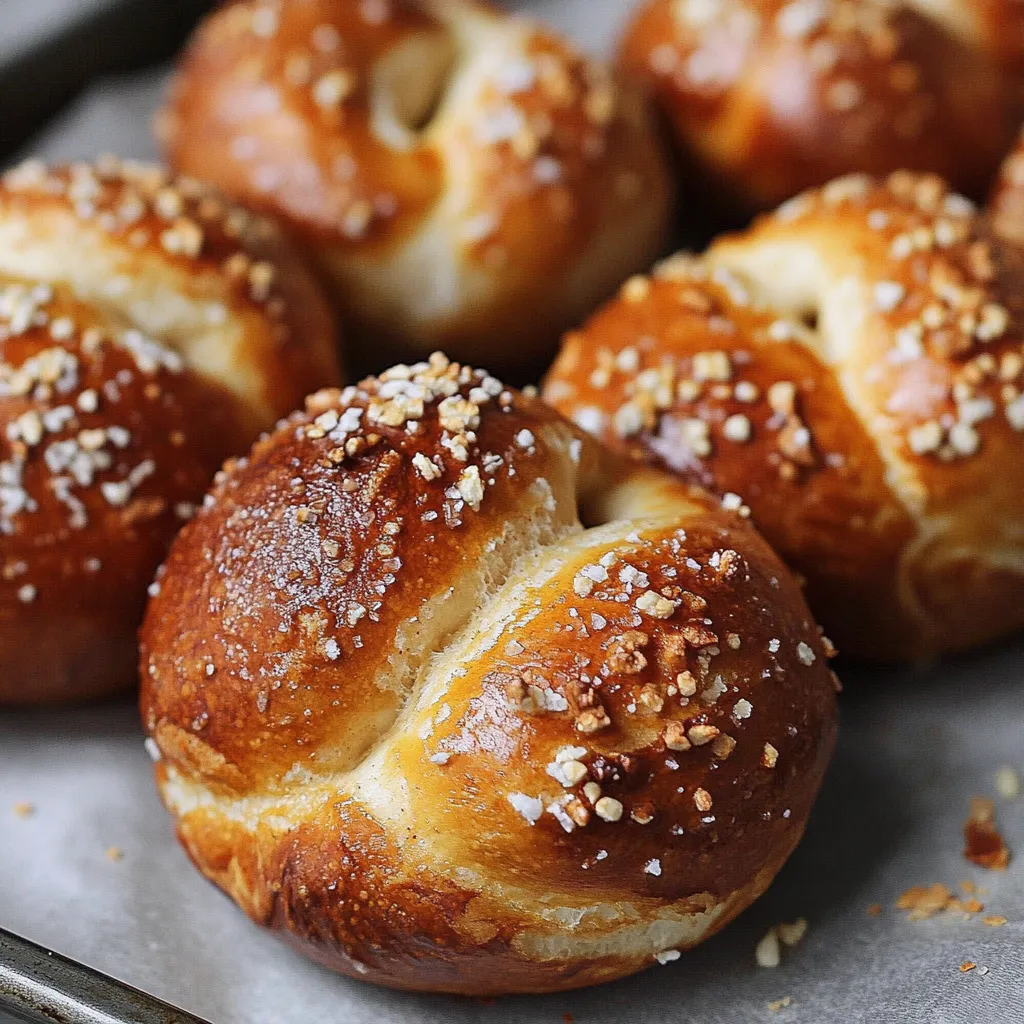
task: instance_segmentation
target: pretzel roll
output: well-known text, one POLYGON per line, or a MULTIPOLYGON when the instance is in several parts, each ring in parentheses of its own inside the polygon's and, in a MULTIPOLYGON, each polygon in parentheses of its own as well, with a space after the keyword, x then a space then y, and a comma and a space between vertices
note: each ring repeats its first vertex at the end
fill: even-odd
POLYGON ((476 994, 551 991, 612 979, 677 955, 720 927, 763 891, 799 838, 833 743, 836 705, 827 649, 790 574, 748 524, 669 475, 619 461, 539 401, 508 390, 491 377, 433 355, 429 363, 395 368, 342 392, 327 390, 219 477, 210 500, 176 539, 142 631, 143 718, 159 754, 158 783, 191 858, 257 921, 283 932, 296 947, 335 970, 394 987, 476 994))
POLYGON ((936 172, 973 197, 985 195, 1024 112, 1024 7, 1016 0, 653 0, 642 7, 623 41, 623 64, 649 82, 675 126, 685 154, 728 203, 744 211, 768 208, 801 191, 852 171, 883 175, 902 168, 936 172))
POLYGON ((336 378, 329 313, 314 284, 268 226, 189 183, 169 181, 158 169, 107 162, 95 167, 80 165, 50 171, 37 164, 24 165, 0 180, 0 704, 93 698, 131 684, 137 662, 136 635, 151 578, 177 528, 189 517, 225 456, 242 451, 308 390, 336 378))
POLYGON ((881 184, 862 177, 843 178, 791 202, 744 233, 717 241, 703 258, 677 257, 649 278, 636 278, 580 332, 569 336, 543 392, 548 400, 611 445, 652 460, 719 491, 727 504, 748 509, 768 540, 806 580, 809 603, 841 648, 861 656, 901 660, 972 647, 1024 624, 1024 483, 1018 468, 1024 456, 1021 309, 1024 281, 1020 252, 995 240, 967 199, 948 191, 937 178, 900 172, 881 184))
POLYGON ((559 335, 658 254, 670 204, 667 170, 649 117, 637 94, 614 80, 606 68, 583 59, 558 37, 531 23, 466 0, 414 3, 398 0, 247 0, 223 6, 199 28, 183 60, 159 129, 170 163, 288 221, 317 260, 362 348, 357 358, 378 370, 386 352, 424 356, 438 346, 493 366, 522 367, 554 351, 559 335))

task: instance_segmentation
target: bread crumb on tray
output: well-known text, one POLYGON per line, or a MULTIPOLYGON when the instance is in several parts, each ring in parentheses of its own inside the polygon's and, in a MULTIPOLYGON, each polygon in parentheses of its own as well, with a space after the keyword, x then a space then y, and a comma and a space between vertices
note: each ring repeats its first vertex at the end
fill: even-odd
POLYGON ((965 849, 963 854, 967 860, 979 866, 991 870, 1005 870, 1010 860, 1010 852, 995 824, 995 815, 994 802, 989 798, 975 797, 971 801, 969 817, 964 826, 965 849))

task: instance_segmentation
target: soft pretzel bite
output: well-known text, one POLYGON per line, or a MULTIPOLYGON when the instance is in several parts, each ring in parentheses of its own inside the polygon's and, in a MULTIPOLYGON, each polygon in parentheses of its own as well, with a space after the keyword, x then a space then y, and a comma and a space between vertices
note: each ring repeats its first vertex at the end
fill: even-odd
POLYGON ((396 368, 342 392, 325 391, 220 476, 209 501, 179 535, 155 589, 142 633, 143 719, 156 745, 159 787, 193 862, 255 918, 333 969, 395 987, 477 994, 558 990, 608 980, 677 955, 726 923, 765 888, 801 835, 834 739, 835 703, 828 653, 792 577, 749 525, 702 492, 655 470, 622 462, 537 400, 506 389, 493 378, 434 355, 428 364, 396 368))
POLYGON ((491 365, 522 368, 555 351, 558 335, 614 291, 621 279, 656 258, 667 224, 670 179, 649 115, 638 94, 544 28, 467 0, 426 3, 347 0, 245 0, 227 4, 201 25, 185 54, 158 128, 171 164, 288 221, 318 261, 356 338, 357 358, 375 370, 386 364, 386 352, 424 356, 437 346, 491 365))
POLYGON ((193 183, 171 180, 154 168, 105 161, 50 170, 33 162, 10 172, 0 181, 0 704, 97 697, 131 685, 138 656, 135 640, 150 580, 178 526, 188 518, 224 458, 240 451, 313 387, 337 379, 330 315, 314 284, 270 226, 227 204, 193 183))
POLYGON ((667 466, 724 494, 727 504, 743 505, 785 560, 806 578, 809 604, 842 649, 864 656, 899 660, 972 647, 1024 624, 1024 485, 1016 468, 1024 455, 1024 349, 1020 323, 1024 278, 1020 252, 996 240, 969 202, 932 177, 899 172, 883 183, 851 176, 793 200, 743 233, 718 240, 704 256, 669 260, 650 278, 636 278, 580 331, 570 335, 543 391, 549 401, 610 444, 667 466))
POLYGON ((1024 8, 1015 0, 654 0, 642 6, 623 40, 623 65, 649 83, 674 126, 684 153, 713 191, 742 212, 770 208, 802 190, 854 171, 881 175, 904 168, 937 173, 977 199, 985 195, 1024 112, 1024 8))

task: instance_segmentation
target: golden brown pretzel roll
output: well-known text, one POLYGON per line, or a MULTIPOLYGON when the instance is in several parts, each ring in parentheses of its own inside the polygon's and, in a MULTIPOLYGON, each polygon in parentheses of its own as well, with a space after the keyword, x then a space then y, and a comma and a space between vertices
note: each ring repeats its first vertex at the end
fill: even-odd
POLYGON ((1024 82, 1024 7, 1016 0, 690 0, 654 0, 642 7, 623 41, 623 64, 649 82, 677 131, 685 153, 726 201, 747 210, 768 208, 809 187, 852 171, 881 175, 904 167, 941 174, 959 189, 979 198, 987 192, 1001 157, 1020 123, 1024 82))
POLYGON ((188 182, 169 180, 156 168, 107 162, 49 170, 33 162, 0 179, 0 704, 92 698, 131 684, 137 659, 135 639, 149 583, 173 535, 202 497, 223 458, 246 449, 258 431, 269 427, 310 389, 337 378, 329 312, 315 285, 271 227, 188 182))
POLYGON ((636 278, 580 332, 570 335, 543 391, 549 401, 612 445, 661 463, 749 508, 757 525, 788 563, 807 578, 809 604, 842 649, 860 655, 899 660, 970 647, 1024 625, 1024 478, 1018 470, 1024 457, 1024 351, 1020 321, 1024 274, 1019 251, 995 241, 969 202, 933 178, 903 172, 881 184, 862 177, 843 178, 794 200, 743 234, 720 239, 703 258, 677 257, 649 278, 636 278))
POLYGON ((422 3, 345 0, 247 0, 228 4, 203 23, 186 52, 159 128, 170 163, 288 221, 317 258, 363 348, 361 360, 379 369, 383 350, 423 356, 438 346, 493 366, 523 366, 555 350, 558 335, 611 293, 621 280, 656 257, 666 224, 669 190, 666 166, 647 112, 637 94, 544 29, 467 0, 422 3))
POLYGON ((333 969, 395 987, 479 994, 557 990, 612 979, 669 958, 722 926, 763 890, 799 838, 833 742, 835 703, 827 649, 790 574, 749 525, 705 495, 649 468, 621 462, 543 404, 435 354, 427 365, 400 366, 342 392, 326 390, 220 477, 207 504, 178 536, 159 581, 142 631, 143 718, 159 750, 159 787, 194 863, 257 920, 333 969))

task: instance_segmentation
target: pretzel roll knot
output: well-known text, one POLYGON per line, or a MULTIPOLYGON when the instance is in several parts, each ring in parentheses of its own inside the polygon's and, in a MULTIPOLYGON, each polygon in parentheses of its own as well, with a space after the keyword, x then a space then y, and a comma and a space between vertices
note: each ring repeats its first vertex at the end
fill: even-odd
POLYGON ((701 492, 657 471, 620 461, 538 400, 505 388, 493 376, 435 357, 344 389, 321 391, 246 458, 226 466, 209 500, 179 536, 154 589, 142 634, 143 717, 156 746, 159 787, 193 861, 253 917, 336 970, 396 987, 480 994, 558 990, 613 979, 675 955, 718 929, 765 889, 801 834, 835 737, 835 686, 823 641, 790 574, 749 525, 701 492))
POLYGON ((51 169, 33 161, 11 171, 0 180, 0 704, 91 698, 133 685, 137 660, 136 636, 152 575, 180 524, 191 515, 225 457, 244 451, 258 431, 269 428, 310 390, 338 380, 330 313, 313 280, 273 225, 223 201, 199 183, 170 177, 155 167, 105 160, 51 169))
POLYGON ((553 352, 560 334, 613 292, 620 280, 655 259, 668 226, 670 175, 650 115, 636 90, 541 26, 469 0, 366 2, 358 0, 237 0, 218 9, 200 26, 182 58, 168 104, 157 124, 170 164, 287 221, 324 271, 363 363, 376 371, 383 350, 424 358, 435 346, 490 365, 522 368, 553 352))
MULTIPOLYGON (((933 176, 899 172, 882 181, 851 175, 791 200, 741 234, 721 238, 701 257, 680 256, 661 265, 650 278, 635 278, 580 331, 571 334, 545 385, 545 398, 606 442, 716 490, 726 503, 747 511, 782 557, 805 578, 811 607, 844 652, 899 661, 970 648, 1024 626, 1024 485, 1019 467, 1024 456, 1024 257, 1019 247, 1001 239, 970 202, 933 176)), ((996 227, 1010 237, 1016 217, 1010 209, 996 227)))

